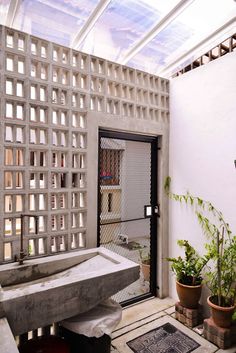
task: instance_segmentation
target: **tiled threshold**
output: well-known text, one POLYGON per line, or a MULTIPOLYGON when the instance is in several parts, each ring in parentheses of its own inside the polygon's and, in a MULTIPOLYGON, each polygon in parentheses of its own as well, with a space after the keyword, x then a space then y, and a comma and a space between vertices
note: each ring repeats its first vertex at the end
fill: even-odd
POLYGON ((170 298, 161 299, 153 298, 148 300, 124 309, 122 315, 122 320, 112 335, 112 346, 111 353, 134 353, 125 343, 147 332, 168 322, 172 324, 200 344, 201 345, 192 352, 196 353, 236 353, 236 346, 230 348, 225 350, 220 349, 216 346, 205 339, 199 334, 179 322, 180 321, 175 320, 175 301, 170 298))

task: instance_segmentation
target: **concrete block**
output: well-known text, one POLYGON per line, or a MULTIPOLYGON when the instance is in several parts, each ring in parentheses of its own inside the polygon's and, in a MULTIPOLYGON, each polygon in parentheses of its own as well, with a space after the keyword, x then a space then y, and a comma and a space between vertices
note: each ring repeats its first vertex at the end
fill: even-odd
POLYGON ((202 322, 202 307, 200 304, 197 309, 190 309, 183 307, 178 301, 175 305, 175 318, 182 323, 191 328, 192 328, 198 325, 202 322))
POLYGON ((236 324, 233 325, 229 328, 222 328, 217 326, 212 319, 213 318, 209 318, 204 320, 203 329, 204 327, 203 333, 204 337, 211 342, 218 346, 219 348, 224 349, 230 348, 235 342, 236 344, 236 324))

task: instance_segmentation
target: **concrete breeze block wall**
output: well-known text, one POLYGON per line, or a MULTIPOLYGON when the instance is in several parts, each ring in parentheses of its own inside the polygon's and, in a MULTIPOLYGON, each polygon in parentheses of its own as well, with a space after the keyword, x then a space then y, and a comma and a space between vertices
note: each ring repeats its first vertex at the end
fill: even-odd
MULTIPOLYGON (((163 181, 168 172, 169 94, 169 82, 165 79, 73 50, 18 31, 0 26, 0 89, 1 93, 0 108, 1 132, 0 145, 0 185, 0 262, 12 261, 19 252, 20 213, 29 213, 39 216, 39 234, 35 234, 35 225, 33 217, 25 218, 24 225, 24 248, 29 251, 31 257, 40 256, 87 247, 96 246, 97 232, 97 205, 98 131, 100 127, 108 129, 155 136, 160 136, 159 167, 158 171, 159 183, 158 199, 164 210, 168 202, 163 194, 163 181)), ((158 224, 159 240, 158 248, 159 254, 167 253, 166 237, 167 233, 167 225, 165 217, 158 224)), ((163 274, 162 260, 159 264, 160 278, 163 274)))

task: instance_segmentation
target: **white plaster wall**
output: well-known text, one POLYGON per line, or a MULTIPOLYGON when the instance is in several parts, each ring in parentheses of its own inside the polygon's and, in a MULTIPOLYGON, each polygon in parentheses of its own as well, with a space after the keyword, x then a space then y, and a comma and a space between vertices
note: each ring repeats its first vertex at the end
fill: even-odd
MULTIPOLYGON (((234 52, 170 81, 170 139, 169 172, 172 179, 172 191, 178 193, 183 193, 188 191, 210 201, 223 212, 226 220, 230 223, 232 230, 236 233, 236 219, 235 215, 236 201, 236 170, 233 163, 236 158, 236 53, 234 52)), ((203 251, 205 239, 192 211, 174 201, 170 201, 169 240, 170 256, 177 256, 180 252, 176 245, 176 239, 189 239, 199 251, 203 251)), ((174 277, 170 275, 170 295, 176 298, 174 277)))

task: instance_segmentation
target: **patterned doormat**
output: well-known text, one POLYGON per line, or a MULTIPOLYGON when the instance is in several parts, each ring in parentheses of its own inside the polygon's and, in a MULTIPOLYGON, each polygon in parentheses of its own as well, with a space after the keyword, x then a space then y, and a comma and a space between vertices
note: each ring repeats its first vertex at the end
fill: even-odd
POLYGON ((134 353, 189 353, 193 351, 200 346, 198 343, 171 324, 167 323, 134 339, 126 343, 134 353))

